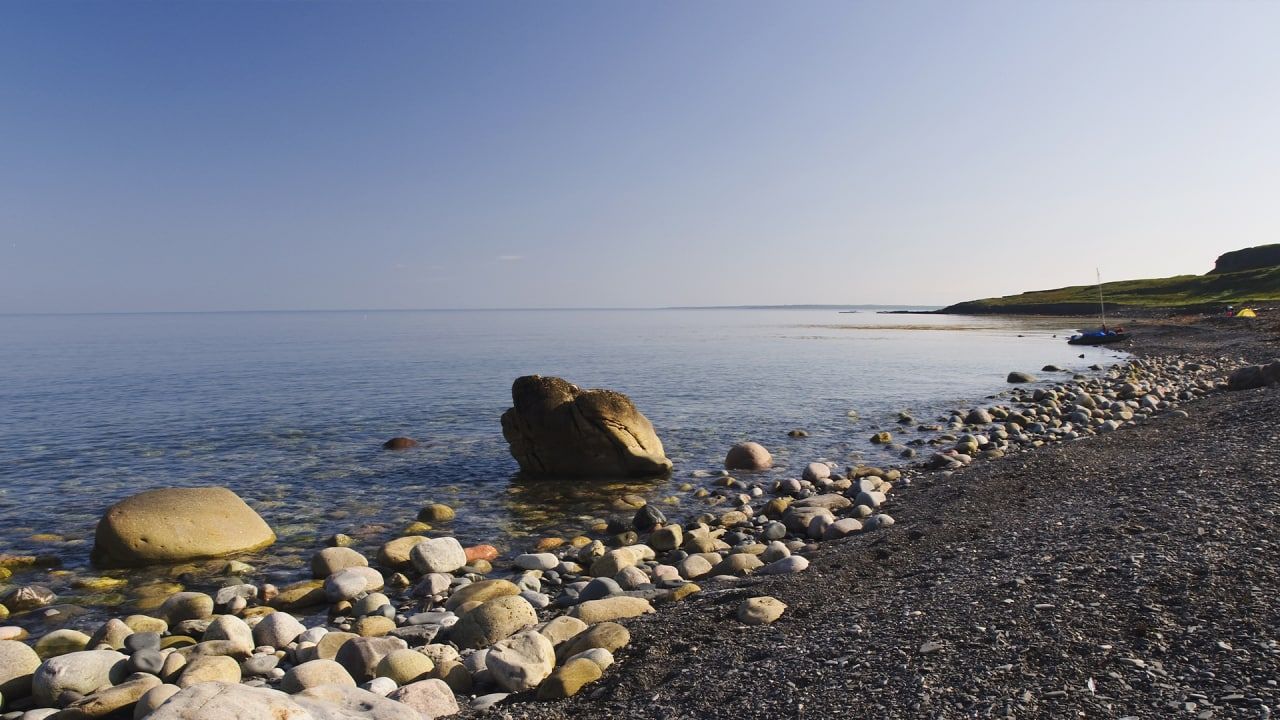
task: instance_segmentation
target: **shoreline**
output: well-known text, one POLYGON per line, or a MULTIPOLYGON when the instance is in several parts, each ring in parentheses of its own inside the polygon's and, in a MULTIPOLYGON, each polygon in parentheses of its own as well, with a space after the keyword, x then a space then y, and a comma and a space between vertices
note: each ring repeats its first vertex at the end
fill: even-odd
MULTIPOLYGON (((632 620, 633 645, 618 656, 623 669, 591 692, 555 705, 523 705, 511 716, 541 720, 583 716, 768 718, 842 715, 890 718, 945 717, 1268 717, 1280 700, 1275 678, 1280 662, 1273 631, 1280 626, 1280 572, 1266 560, 1278 548, 1274 522, 1280 507, 1278 454, 1255 435, 1278 420, 1273 389, 1213 393, 1189 406, 1189 418, 1167 413, 1141 426, 920 477, 892 504, 897 523, 888 534, 859 535, 823 544, 811 555, 808 576, 753 579, 685 601, 665 616, 632 620), (764 629, 736 626, 731 609, 742 597, 772 595, 791 607, 780 620, 764 629)), ((1144 325, 1139 357, 1171 357, 1213 349, 1266 362, 1276 351, 1276 323, 1243 328, 1210 320, 1185 324, 1144 325)))
MULTIPOLYGON (((638 597, 656 602, 667 601, 655 616, 645 616, 633 618, 625 615, 615 619, 623 620, 623 624, 629 627, 635 626, 642 630, 651 626, 655 623, 660 623, 672 619, 667 616, 673 609, 679 613, 685 613, 690 608, 695 608, 710 603, 714 605, 721 604, 736 599, 741 599, 745 593, 751 593, 751 588, 758 586, 769 587, 776 585, 782 588, 794 590, 794 585, 807 586, 809 582, 823 576, 823 572, 813 572, 819 568, 816 563, 824 559, 830 559, 831 555, 847 543, 851 545, 868 544, 872 546, 885 545, 890 546, 900 543, 904 535, 917 540, 926 536, 923 532, 918 529, 907 526, 853 534, 844 540, 836 540, 832 542, 825 542, 816 546, 811 543, 791 541, 787 542, 788 549, 807 559, 805 563, 814 562, 815 566, 807 572, 803 572, 798 576, 799 584, 791 580, 773 579, 762 579, 762 576, 750 576, 746 579, 740 579, 729 581, 722 581, 714 579, 709 583, 702 581, 706 586, 699 591, 695 585, 691 594, 681 594, 680 601, 672 603, 670 595, 686 583, 677 580, 674 584, 657 583, 657 590, 641 591, 638 595, 634 592, 628 594, 632 597, 638 597), (836 545, 836 549, 832 549, 832 545, 836 545)), ((919 512, 913 506, 918 496, 926 498, 935 487, 944 487, 951 486, 950 482, 939 482, 936 477, 946 477, 948 473, 927 472, 923 475, 917 474, 920 470, 914 467, 910 470, 914 485, 911 480, 898 484, 897 490, 890 497, 888 507, 900 521, 904 518, 911 519, 919 512)), ((624 687, 625 679, 630 676, 627 656, 637 649, 642 649, 646 657, 642 662, 648 664, 648 656, 652 653, 653 647, 645 647, 647 638, 642 632, 631 645, 626 648, 613 648, 621 650, 619 657, 623 662, 604 673, 604 679, 594 685, 588 685, 583 691, 584 696, 603 698, 608 689, 624 687)), ((537 596, 545 590, 546 601, 534 607, 541 607, 552 603, 560 607, 567 607, 558 603, 557 598, 561 598, 566 590, 558 579, 552 581, 550 588, 546 584, 546 578, 542 579, 542 587, 531 587, 530 592, 537 596)), ((813 489, 805 491, 809 494, 828 492, 851 494, 856 491, 856 487, 851 491, 845 492, 852 484, 851 479, 856 476, 851 473, 848 479, 843 479, 837 482, 827 481, 815 482, 808 486, 813 489)), ((947 461, 952 471, 958 475, 965 476, 975 473, 982 474, 982 468, 1001 465, 1003 463, 986 463, 976 462, 971 465, 952 459, 947 461)), ((957 442, 957 445, 972 443, 974 451, 980 446, 995 447, 986 442, 987 438, 981 437, 981 444, 970 436, 952 437, 947 437, 943 428, 939 427, 940 432, 935 434, 938 443, 930 443, 940 446, 946 442, 957 442)), ((881 486, 886 480, 897 481, 897 472, 891 474, 882 474, 870 473, 857 477, 872 478, 868 481, 881 486)), ((525 698, 521 696, 515 696, 509 700, 515 704, 507 706, 512 710, 519 710, 530 709, 537 717, 544 709, 532 710, 533 706, 522 703, 525 698)), ((1028 452, 1018 452, 1009 457, 1004 459, 1004 463, 1017 462, 1016 458, 1038 457, 1049 450, 1045 449, 1039 449, 1028 452)), ((1008 405, 1016 404, 1021 399, 1031 399, 1033 393, 1020 391, 1015 388, 1010 394, 1008 405)), ((704 551, 711 552, 716 550, 725 551, 730 551, 730 545, 725 543, 708 543, 704 551)), ((766 478, 757 478, 744 474, 743 478, 748 484, 738 483, 738 487, 744 490, 759 486, 749 481, 766 478)), ((745 539, 736 540, 733 552, 744 552, 736 549, 744 543, 758 542, 749 531, 745 539)), ((342 617, 333 623, 340 629, 345 630, 360 623, 342 622, 342 617)), ((388 578, 389 582, 396 587, 405 587, 410 581, 409 577, 399 581, 394 578, 388 578)), ((557 562, 563 559, 580 557, 576 551, 567 554, 561 551, 557 562)), ((748 525, 737 525, 736 523, 746 521, 745 516, 742 521, 736 521, 728 524, 725 528, 731 530, 735 527, 751 529, 748 525)), ((772 626, 764 631, 769 633, 774 628, 785 628, 788 614, 784 612, 783 619, 780 625, 772 626)), ((1081 444, 1074 442, 1050 444, 1046 447, 1060 448, 1081 444)), ((414 624, 401 621, 401 617, 397 617, 395 622, 391 624, 392 629, 398 626, 403 627, 414 624)), ((763 493, 768 497, 790 495, 790 491, 779 492, 776 487, 773 493, 763 493)), ((1116 437, 1127 433, 1142 432, 1138 429, 1128 429, 1123 433, 1112 433, 1107 437, 1116 437)), ((703 516, 706 520, 711 521, 712 528, 726 523, 718 523, 713 516, 703 516)), ((567 581, 573 579, 574 571, 571 567, 563 580, 567 581)), ((886 522, 875 523, 883 526, 894 523, 894 518, 889 518, 886 522)), ((801 618, 807 617, 802 608, 795 613, 801 618)), ((632 542, 640 542, 640 537, 632 533, 632 542)), ((528 577, 526 572, 525 581, 519 583, 523 586, 528 586, 528 577)), ((559 568, 561 573, 565 572, 565 565, 562 561, 559 568)), ((581 569, 577 569, 576 573, 591 577, 581 569)), ((710 538, 722 537, 717 533, 722 531, 706 536, 710 538)), ((426 603, 422 610, 429 610, 432 603, 426 603)), ((732 490, 733 483, 724 483, 727 489, 732 490)), ((1018 442, 1025 444, 1032 442, 1026 438, 1018 442)), ((651 565, 644 568, 646 572, 655 569, 651 565)), ((1035 392, 1038 400, 1043 387, 1035 392)), ((871 514, 873 518, 882 517, 867 512, 864 518, 871 514)), ((1088 383, 1097 381, 1086 378, 1082 382, 1088 383)), ((989 457, 998 457, 1000 453, 992 454, 988 452, 989 457)), ((492 572, 493 576, 503 575, 503 572, 492 572)), ((849 637, 858 637, 861 632, 857 632, 849 637)), ((1068 440, 1073 436, 1069 433, 1064 435, 1068 440)), ((402 606, 403 612, 408 613, 409 609, 402 606)), ((889 487, 877 488, 888 492, 889 487)), ((545 570, 551 570, 550 566, 543 565, 545 570)), ((728 509, 729 505, 723 505, 720 509, 728 509)), ((726 624, 721 617, 718 624, 726 624)), ((745 514, 748 518, 753 513, 749 511, 745 514)), ((696 575, 686 579, 691 580, 697 579, 696 575)), ((436 630, 447 630, 448 625, 436 630)), ((545 620, 544 614, 540 613, 540 619, 545 620)), ((999 397, 1003 399, 1006 393, 1001 393, 999 397)), ((804 497, 804 493, 799 491, 799 497, 804 497)), ((728 494, 720 493, 723 497, 728 498, 728 494)), ((756 523, 758 531, 762 523, 756 523)), ((761 495, 753 489, 752 494, 761 495)), ((795 537, 789 532, 787 538, 795 537)), ((626 711, 630 713, 635 709, 630 708, 626 711)), ((538 580, 534 579, 534 585, 538 585, 538 580)), ((845 505, 849 504, 849 500, 844 500, 845 505)), ((1166 417, 1171 413, 1161 413, 1166 417)), ((770 519, 776 520, 780 518, 776 516, 770 519)), ((823 535, 821 527, 818 534, 823 535)), ((745 551, 743 556, 751 554, 745 551)), ((285 660, 292 660, 291 655, 285 660)), ((1000 437, 997 432, 994 438, 1000 437)), ((658 580, 655 574, 653 581, 658 580)), ((809 535, 813 535, 812 527, 809 535)), ((778 478, 768 478, 773 481, 778 478)), ((308 621, 309 627, 313 622, 308 621)), ((445 631, 442 636, 449 634, 445 631)), ((729 554, 729 558, 736 557, 729 554)), ((388 568, 389 572, 395 568, 388 568)), ((629 595, 624 592, 623 597, 629 595)), ((645 610, 646 614, 652 610, 645 610)), ((194 628, 187 628, 188 632, 194 628)), ((1150 420, 1150 423, 1158 420, 1150 420)), ((1101 435, 1089 439, 1095 439, 1101 435)), ((883 549, 876 552, 884 552, 883 549)), ((505 566, 507 563, 499 563, 505 566)), ((558 707, 554 705, 547 707, 558 707)), ((433 632, 432 637, 437 633, 433 632)), ((652 549, 649 554, 653 554, 652 549)))

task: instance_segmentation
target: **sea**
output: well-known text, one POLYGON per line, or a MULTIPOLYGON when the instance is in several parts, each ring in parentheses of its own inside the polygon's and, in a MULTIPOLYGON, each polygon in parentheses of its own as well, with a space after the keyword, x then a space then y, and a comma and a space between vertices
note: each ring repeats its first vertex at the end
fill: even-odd
MULTIPOLYGON (((1063 340, 1086 320, 880 313, 875 307, 787 309, 553 310, 278 312, 0 316, 0 553, 51 555, 68 571, 42 581, 94 573, 88 562, 95 522, 112 502, 151 487, 221 485, 236 491, 276 529, 281 540, 253 560, 267 578, 285 582, 335 533, 349 534, 368 553, 410 524, 423 504, 442 501, 457 509, 457 519, 436 530, 519 553, 544 536, 578 534, 616 510, 621 495, 640 494, 677 518, 706 510, 679 487, 711 482, 731 444, 752 439, 772 450, 776 466, 768 478, 795 476, 808 461, 894 465, 908 461, 867 441, 882 428, 905 440, 919 434, 896 421, 902 411, 927 424, 953 410, 997 401, 1012 370, 1032 371, 1051 384, 1071 374, 1038 372, 1047 363, 1085 374, 1124 357, 1113 349, 1069 347, 1063 340), (502 436, 498 418, 509 405, 512 380, 526 374, 558 375, 580 386, 621 390, 652 421, 675 467, 671 478, 649 482, 544 481, 522 478, 502 436), (397 435, 415 438, 420 446, 401 453, 381 450, 382 442, 397 435), (788 438, 792 429, 806 430, 808 438, 788 438)), ((118 596, 88 597, 68 585, 61 591, 84 604, 117 602, 118 596)))

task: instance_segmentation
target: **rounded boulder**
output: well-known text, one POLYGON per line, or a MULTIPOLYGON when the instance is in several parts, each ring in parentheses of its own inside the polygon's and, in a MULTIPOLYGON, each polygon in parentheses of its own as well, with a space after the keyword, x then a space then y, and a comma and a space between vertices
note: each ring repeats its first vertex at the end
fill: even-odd
POLYGON ((286 673, 281 682, 281 689, 292 694, 301 692, 307 689, 324 685, 343 685, 356 688, 356 683, 347 670, 340 664, 333 660, 323 659, 316 659, 296 665, 286 673))
POLYGON ((726 455, 725 464, 726 469, 733 470, 745 470, 750 471, 767 469, 772 467, 772 457, 769 451, 763 446, 755 442, 743 442, 733 446, 726 455))
POLYGON ((258 550, 274 543, 276 535, 262 518, 232 491, 221 487, 167 488, 146 491, 122 500, 109 508, 97 526, 92 559, 99 567, 137 567, 151 564, 217 557, 258 550))
POLYGON ((527 600, 516 595, 499 597, 484 603, 466 614, 452 629, 450 639, 461 648, 483 648, 504 639, 525 628, 535 625, 538 621, 536 612, 527 600))
POLYGON ((41 661, 37 653, 24 643, 14 640, 2 640, 0 644, 0 697, 14 699, 30 695, 32 675, 40 665, 41 661))
POLYGON ((73 652, 45 660, 35 671, 32 678, 32 693, 39 705, 52 708, 64 691, 71 691, 82 695, 90 693, 103 686, 117 684, 127 675, 126 655, 112 650, 92 650, 73 652))

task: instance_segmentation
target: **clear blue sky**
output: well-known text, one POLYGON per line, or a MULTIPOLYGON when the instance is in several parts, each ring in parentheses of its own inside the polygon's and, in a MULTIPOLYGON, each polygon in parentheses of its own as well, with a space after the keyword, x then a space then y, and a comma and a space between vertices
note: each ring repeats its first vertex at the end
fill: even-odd
POLYGON ((1280 240, 1280 2, 726 2, 64 2, 0 3, 0 312, 663 305, 779 303, 935 303, 1092 281, 1095 265, 1111 279, 1204 272, 1222 251, 1280 240))

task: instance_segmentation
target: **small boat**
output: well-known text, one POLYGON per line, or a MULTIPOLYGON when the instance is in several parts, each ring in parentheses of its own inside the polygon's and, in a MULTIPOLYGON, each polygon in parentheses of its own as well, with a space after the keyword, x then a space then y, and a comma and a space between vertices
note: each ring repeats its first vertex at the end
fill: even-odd
POLYGON ((1100 330, 1084 332, 1079 334, 1070 336, 1067 341, 1070 345, 1103 345, 1121 342, 1129 338, 1129 334, 1122 329, 1112 330, 1100 330))
POLYGON ((1122 328, 1109 329, 1106 325, 1105 313, 1100 272, 1096 271, 1098 288, 1101 326, 1098 330, 1082 331, 1078 334, 1068 337, 1067 342, 1072 345, 1086 345, 1090 346, 1105 345, 1121 342, 1129 339, 1130 335, 1122 328))

